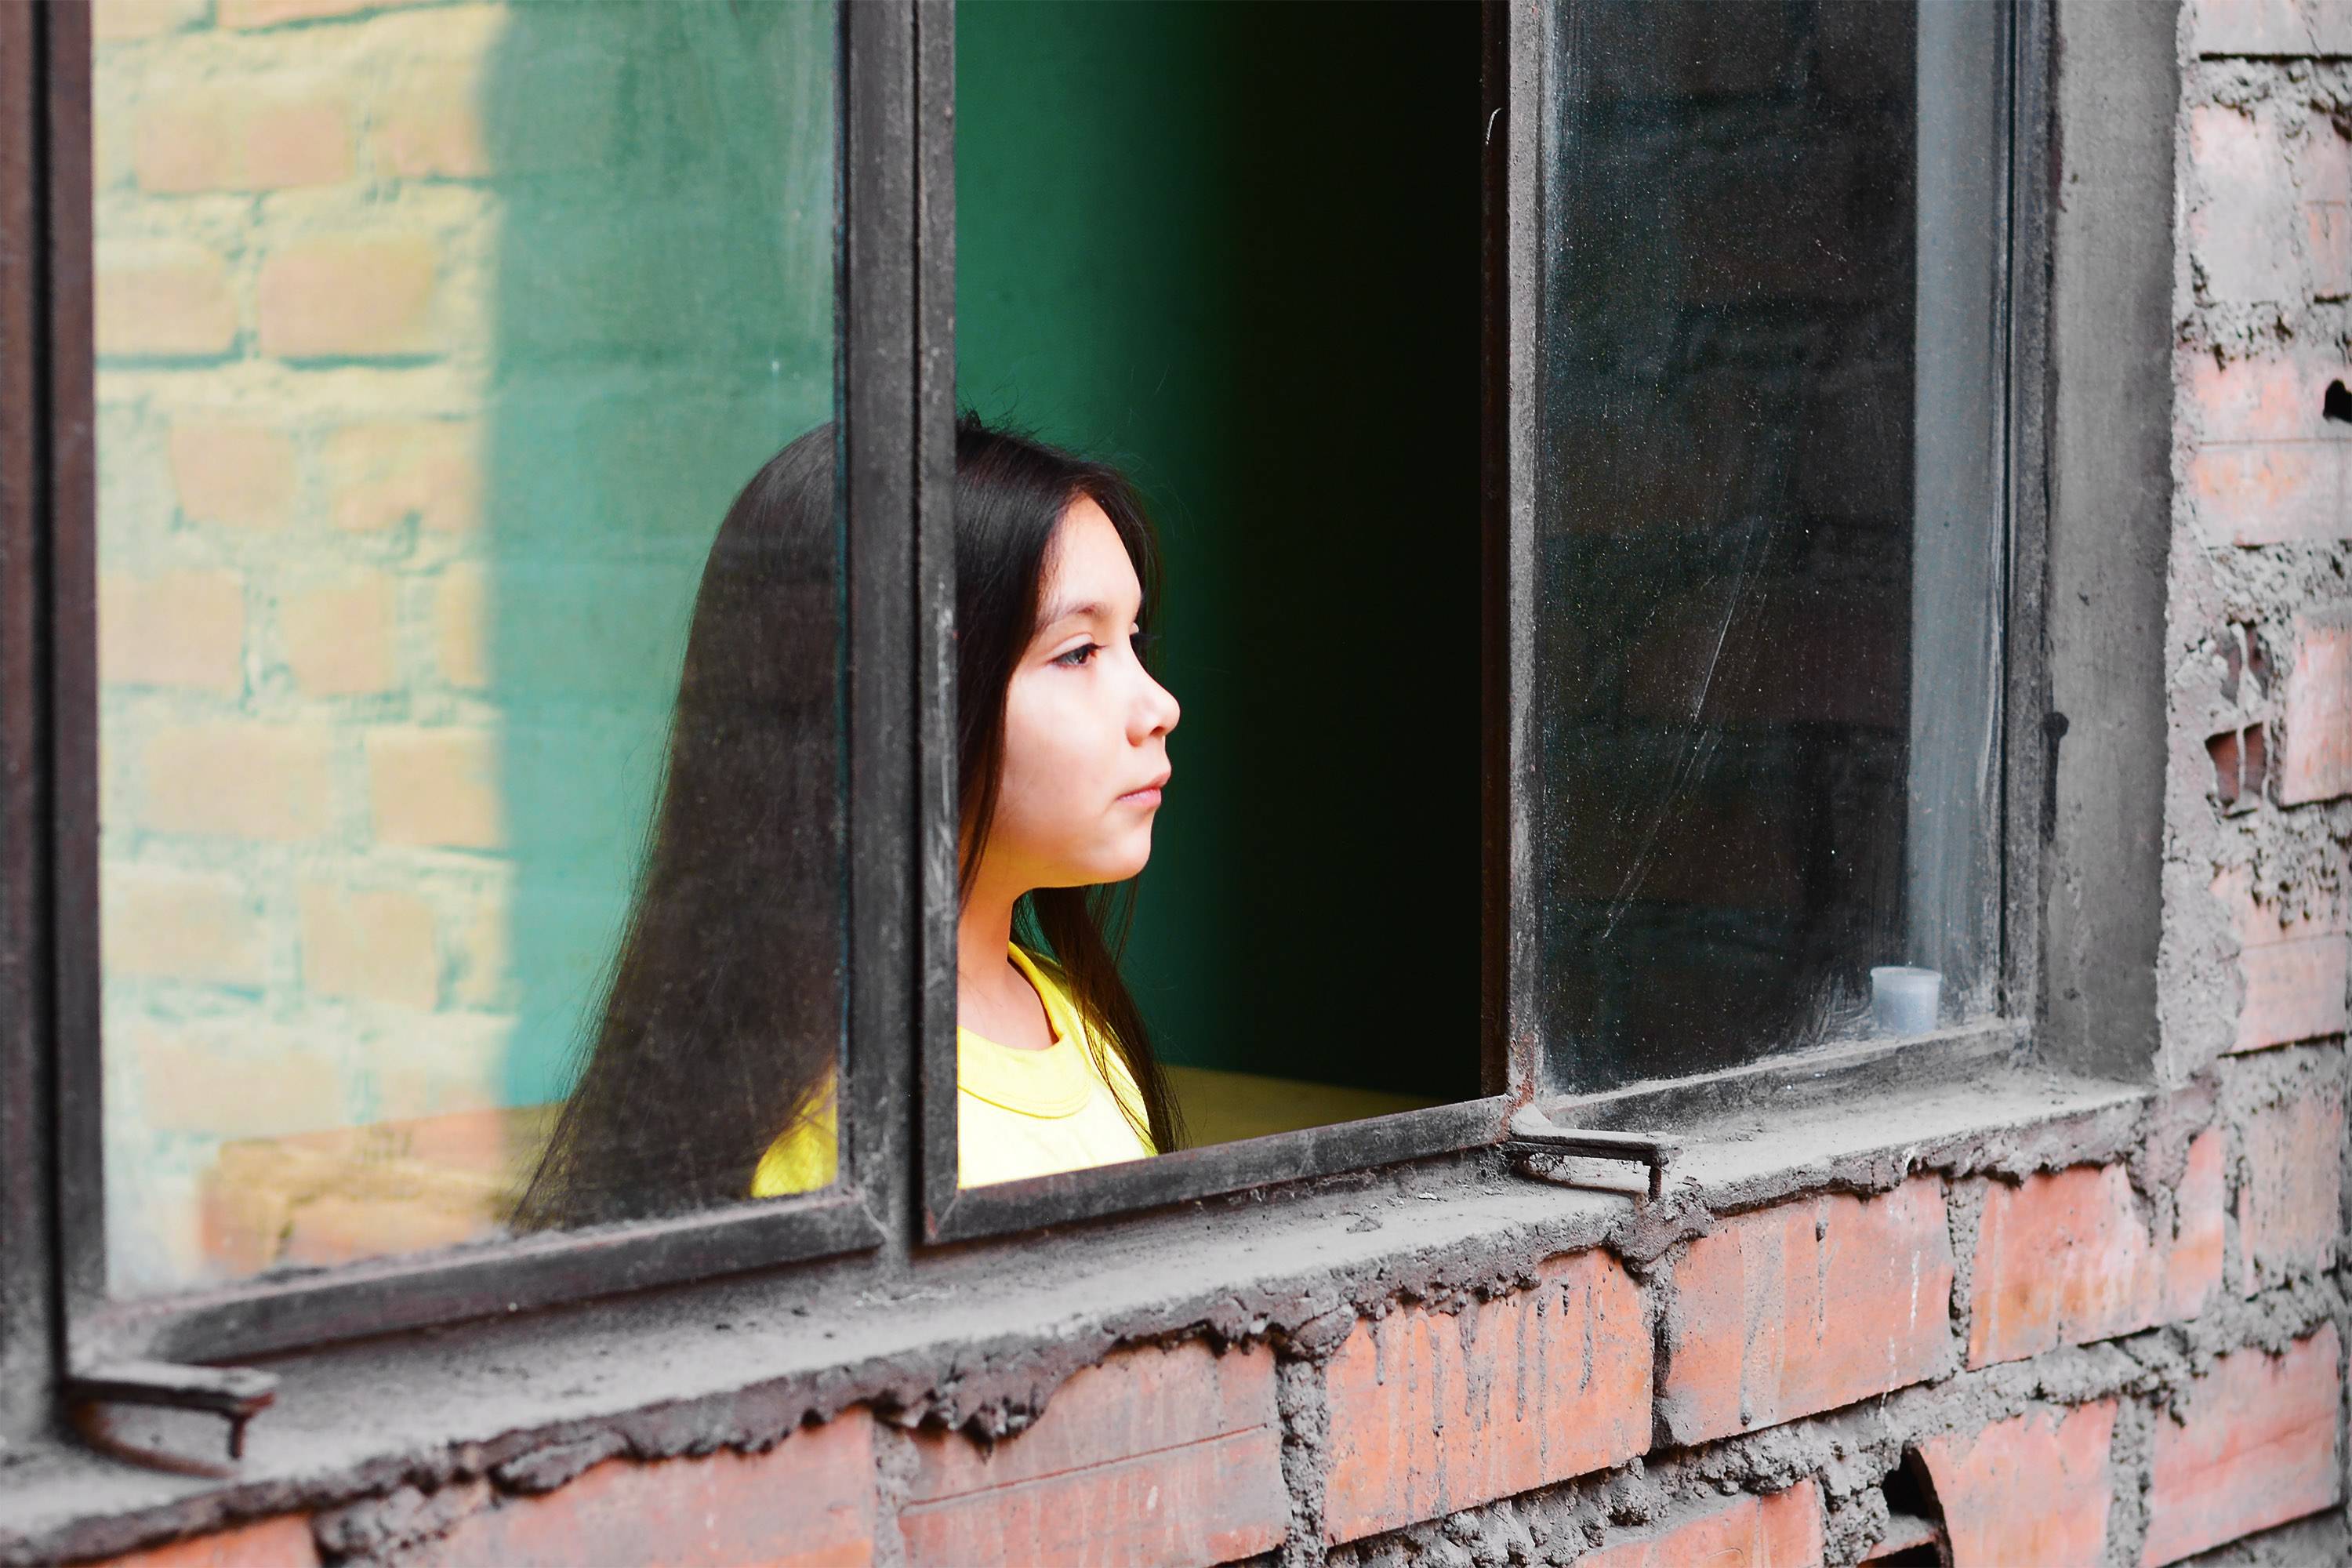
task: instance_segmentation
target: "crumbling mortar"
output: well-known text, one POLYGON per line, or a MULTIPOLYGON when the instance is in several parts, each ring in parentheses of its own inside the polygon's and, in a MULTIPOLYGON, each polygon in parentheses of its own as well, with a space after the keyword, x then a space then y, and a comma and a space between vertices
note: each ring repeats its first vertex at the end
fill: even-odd
POLYGON ((1291 1510, 1285 1539, 1273 1558, 1278 1568, 1320 1568, 1326 1558, 1323 1538, 1326 1488, 1331 1458, 1328 1404, 1325 1375, 1330 1346, 1320 1354, 1284 1358, 1277 1363, 1276 1398, 1281 1423, 1280 1468, 1291 1510))
POLYGON ((2152 1481, 2153 1449, 2157 1417, 2152 1404, 2142 1397, 2119 1398, 2108 1454, 2110 1497, 2105 1556, 2108 1568, 2137 1568, 2145 1542, 2148 1520, 2147 1490, 2152 1481))
POLYGON ((1973 1277, 1980 1226, 1989 1192, 1981 1180, 1955 1180, 1947 1183, 1946 1209, 1948 1234, 1953 1267, 1949 1314, 1954 1342, 1962 1348, 1970 1344, 1973 1331, 1973 1277))
POLYGON ((875 1435, 876 1477, 873 1568, 907 1568, 908 1561, 904 1537, 898 1527, 898 1516, 911 1496, 919 1461, 912 1434, 903 1429, 877 1423, 875 1435))

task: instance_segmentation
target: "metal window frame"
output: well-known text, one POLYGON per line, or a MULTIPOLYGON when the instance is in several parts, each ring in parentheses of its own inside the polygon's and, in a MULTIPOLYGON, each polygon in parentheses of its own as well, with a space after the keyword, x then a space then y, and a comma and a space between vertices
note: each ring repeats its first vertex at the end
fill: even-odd
MULTIPOLYGON (((0 331, 25 313, 47 337, 7 352, 0 461, 13 470, 0 523, 0 745, 8 756, 5 894, 0 894, 0 1007, 8 1010, 5 1065, 9 1112, 5 1223, 53 1207, 57 1268, 28 1268, 26 1236, 12 1228, 7 1279, 56 1280, 50 1373, 129 1357, 220 1361, 883 1247, 905 1208, 904 1140, 898 1127, 910 1070, 907 1043, 917 1007, 911 862, 917 742, 899 672, 913 664, 919 619, 912 571, 915 399, 914 0, 858 0, 840 5, 836 382, 847 542, 847 887, 850 962, 842 1181, 826 1192, 696 1215, 478 1244, 448 1252, 265 1279, 141 1301, 107 1297, 99 1005, 93 285, 89 10, 85 0, 5 9, 4 70, 20 86, 0 127, 0 209, 46 239, 47 274, 0 262, 0 331), (45 1192, 39 1118, 26 1108, 54 1106, 55 1192, 45 1192), (30 128, 13 106, 45 102, 46 123, 30 128)), ((9 1303, 6 1345, 21 1349, 42 1309, 9 1303)))

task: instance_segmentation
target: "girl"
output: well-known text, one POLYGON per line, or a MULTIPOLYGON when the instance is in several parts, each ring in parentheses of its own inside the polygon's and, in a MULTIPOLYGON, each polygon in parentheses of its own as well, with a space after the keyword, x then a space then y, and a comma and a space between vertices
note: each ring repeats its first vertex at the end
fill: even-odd
MULTIPOLYGON (((789 445, 745 487, 720 526, 698 595, 646 867, 588 1058, 515 1215, 520 1226, 579 1226, 818 1189, 836 1173, 835 1047, 842 1009, 833 429, 824 426, 789 445)), ((1136 878, 1147 860, 1179 709, 1142 658, 1157 563, 1140 500, 1118 472, 966 416, 957 426, 955 500, 960 804, 959 1181, 968 1186, 1137 1158, 1177 1146, 1181 1127, 1140 1016, 1117 970, 1136 878)))

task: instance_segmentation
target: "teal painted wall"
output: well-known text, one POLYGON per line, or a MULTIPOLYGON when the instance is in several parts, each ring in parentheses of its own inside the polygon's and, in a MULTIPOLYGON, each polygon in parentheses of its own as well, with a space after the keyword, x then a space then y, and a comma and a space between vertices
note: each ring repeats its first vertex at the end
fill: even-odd
POLYGON ((1143 888, 1128 972, 1168 1059, 1442 1097, 1476 1092, 1478 942, 1478 9, 1472 5, 1061 5, 965 0, 958 22, 958 355, 963 403, 1125 467, 1153 503, 1168 560, 1161 671, 1186 710, 1171 745, 1175 774, 1143 888))

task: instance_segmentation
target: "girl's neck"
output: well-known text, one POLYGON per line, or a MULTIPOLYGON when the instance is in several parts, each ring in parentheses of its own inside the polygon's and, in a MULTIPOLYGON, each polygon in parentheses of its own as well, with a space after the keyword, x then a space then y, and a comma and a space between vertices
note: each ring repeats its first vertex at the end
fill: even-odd
POLYGON ((999 1043, 1016 1047, 1041 1048, 1051 1043, 1051 1031, 1040 997, 1009 957, 1013 910, 1019 892, 977 886, 960 911, 958 936, 958 1015, 960 1026, 999 1043))

